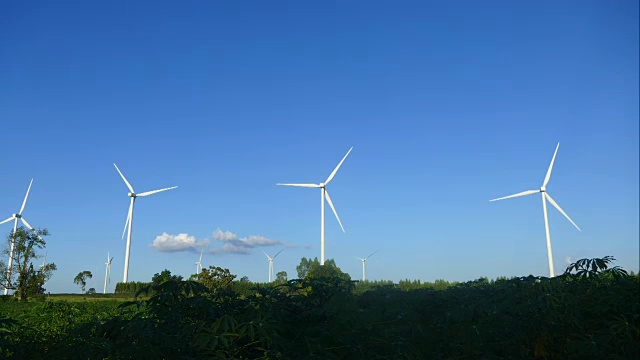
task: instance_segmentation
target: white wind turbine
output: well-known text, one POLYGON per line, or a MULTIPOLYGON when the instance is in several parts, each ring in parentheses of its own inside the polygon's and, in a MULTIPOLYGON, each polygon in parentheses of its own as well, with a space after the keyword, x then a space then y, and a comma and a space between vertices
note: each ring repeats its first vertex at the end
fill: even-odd
MULTIPOLYGON (((36 231, 29 224, 22 216, 33 181, 32 178, 19 212, 16 214, 12 214, 12 216, 0 222, 0 224, 6 223, 14 219, 14 224, 12 236, 16 234, 19 220, 31 231, 36 231)), ((10 248, 9 257, 7 268, 7 279, 9 279, 11 275, 11 271, 13 263, 14 250, 15 244, 15 239, 12 239, 10 248)), ((4 295, 8 295, 8 290, 6 287, 4 290, 4 295)))
POLYGON ((546 190, 546 187, 549 181, 556 156, 560 144, 558 143, 544 180, 542 186, 539 190, 530 190, 507 196, 491 200, 489 201, 496 201, 511 198, 529 195, 537 193, 541 193, 542 198, 544 222, 545 224, 546 239, 550 277, 554 277, 555 275, 553 263, 552 251, 550 237, 547 212, 547 206, 546 202, 547 200, 575 226, 580 231, 580 229, 550 196, 546 190))
POLYGON ((275 278, 274 273, 274 264, 273 266, 274 260, 284 249, 282 249, 272 258, 264 252, 265 255, 268 259, 269 264, 268 273, 268 282, 272 282, 274 279, 275 278))
POLYGON ((324 266, 325 256, 325 234, 324 207, 325 197, 333 212, 343 232, 345 232, 344 228, 340 220, 332 202, 326 187, 333 178, 353 148, 352 146, 344 157, 329 176, 324 183, 316 184, 285 184, 279 183, 275 185, 284 186, 294 186, 298 187, 319 188, 321 189, 321 257, 320 264, 324 266))
POLYGON ((105 277, 104 288, 103 293, 106 294, 108 280, 110 280, 110 268, 112 261, 114 257, 110 257, 109 253, 108 252, 107 262, 105 263, 106 267, 106 272, 105 277))
POLYGON ((124 278, 123 282, 127 284, 128 277, 128 273, 130 250, 131 241, 132 233, 132 220, 133 214, 134 204, 136 197, 142 197, 154 194, 160 192, 177 188, 177 186, 144 192, 142 193, 136 194, 133 188, 124 176, 115 163, 114 164, 116 169, 124 181, 126 185, 130 191, 128 195, 131 199, 128 214, 123 232, 122 238, 124 239, 124 235, 128 228, 127 244, 126 248, 125 259, 124 274, 124 278))
POLYGON ((43 263, 40 267, 41 271, 43 270, 46 265, 46 261, 47 253, 46 251, 43 261, 43 263))
POLYGON ((366 279, 366 261, 378 251, 376 251, 364 258, 361 258, 357 257, 357 259, 360 259, 362 263, 363 273, 362 280, 365 281, 366 279))
POLYGON ((203 245, 200 256, 199 261, 195 263, 196 265, 196 275, 200 274, 200 273, 202 270, 202 258, 204 250, 205 247, 203 245))

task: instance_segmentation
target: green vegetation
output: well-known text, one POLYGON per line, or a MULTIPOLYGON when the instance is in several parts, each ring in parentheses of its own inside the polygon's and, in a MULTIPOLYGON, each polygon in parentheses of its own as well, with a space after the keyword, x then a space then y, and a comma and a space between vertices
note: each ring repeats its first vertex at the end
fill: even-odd
POLYGON ((35 251, 46 248, 46 242, 44 237, 49 235, 49 232, 45 229, 27 231, 24 227, 19 227, 7 237, 5 247, 2 258, 9 258, 8 264, 0 261, 0 287, 16 291, 14 295, 23 301, 35 296, 42 296, 45 292, 44 284, 52 275, 56 269, 56 265, 52 263, 41 266, 36 270, 32 261, 40 257, 35 251))
MULTIPOLYGON (((353 282, 333 264, 323 266, 308 265, 305 278, 268 284, 258 284, 236 279, 227 269, 210 267, 186 282, 166 272, 138 293, 147 297, 130 301, 32 302, 0 301, 0 358, 151 359, 508 359, 637 359, 640 355, 640 277, 628 275, 622 268, 610 266, 614 259, 606 257, 601 259, 585 259, 572 264, 562 276, 550 278, 532 276, 490 281, 485 278, 463 283, 422 283, 405 281, 402 285, 382 282, 353 282)), ((110 298, 96 293, 85 297, 110 298)))
MULTIPOLYGON (((93 276, 91 272, 89 271, 82 271, 76 275, 74 279, 74 283, 80 285, 83 293, 85 292, 86 281, 87 279, 91 279, 93 276)), ((95 292, 95 288, 93 292, 94 294, 95 292)))

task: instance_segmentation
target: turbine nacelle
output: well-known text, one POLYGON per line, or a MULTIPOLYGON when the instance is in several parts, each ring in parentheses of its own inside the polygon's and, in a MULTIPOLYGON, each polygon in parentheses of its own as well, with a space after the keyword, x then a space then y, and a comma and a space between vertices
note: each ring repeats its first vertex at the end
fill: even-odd
POLYGON ((543 186, 540 188, 540 192, 546 192, 546 188, 547 187, 543 186))
POLYGON ((137 194, 130 192, 128 194, 129 197, 136 198, 137 196, 137 194))
POLYGON ((18 219, 23 217, 19 214, 13 214, 13 217, 18 219))

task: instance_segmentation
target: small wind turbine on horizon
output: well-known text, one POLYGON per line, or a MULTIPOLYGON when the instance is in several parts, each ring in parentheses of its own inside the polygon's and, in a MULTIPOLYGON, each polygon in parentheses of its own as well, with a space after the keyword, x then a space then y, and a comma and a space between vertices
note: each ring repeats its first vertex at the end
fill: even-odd
POLYGON ((200 274, 200 273, 202 270, 202 259, 205 246, 203 245, 200 256, 199 261, 196 262, 196 275, 200 274))
POLYGON ((335 175, 353 148, 352 146, 340 162, 326 180, 325 182, 318 184, 301 184, 279 183, 275 185, 284 186, 304 187, 313 188, 321 188, 321 255, 320 264, 324 266, 325 258, 325 226, 324 207, 325 197, 333 212, 344 234, 345 231, 344 228, 340 220, 327 190, 326 189, 326 185, 328 185, 335 175))
POLYGON ((110 268, 112 261, 114 257, 110 257, 109 251, 108 253, 107 262, 105 263, 106 267, 106 272, 105 277, 104 288, 103 293, 106 294, 107 286, 107 282, 110 281, 110 268))
POLYGON ((366 261, 378 251, 374 251, 374 252, 367 256, 368 257, 362 258, 356 257, 356 258, 361 260, 363 269, 362 281, 365 281, 366 279, 366 261))
POLYGON ((268 282, 272 282, 274 279, 275 278, 274 273, 274 259, 285 249, 282 249, 272 258, 264 252, 265 255, 268 259, 269 266, 268 271, 268 282))
MULTIPOLYGON (((23 216, 22 216, 33 181, 33 179, 31 179, 30 183, 19 212, 13 214, 8 218, 0 222, 0 225, 8 222, 14 219, 14 225, 12 235, 15 236, 17 229, 19 220, 30 230, 35 232, 34 228, 25 220, 23 216)), ((11 275, 11 271, 13 263, 14 250, 15 246, 15 238, 13 238, 11 242, 9 257, 7 268, 7 281, 11 275)), ((8 295, 8 288, 4 288, 4 295, 8 295)))
POLYGON ((545 227, 546 239, 550 277, 555 277, 551 245, 546 202, 548 201, 576 227, 580 232, 581 230, 576 224, 551 197, 547 192, 546 187, 549 181, 556 156, 560 143, 558 143, 544 180, 542 186, 539 190, 530 190, 499 198, 490 200, 490 202, 511 198, 529 195, 537 193, 541 193, 543 206, 543 212, 545 227))
POLYGON ((177 186, 144 192, 142 193, 136 194, 133 188, 124 176, 115 163, 114 164, 116 169, 124 181, 127 187, 131 191, 127 194, 131 198, 130 205, 122 237, 124 240, 124 235, 128 227, 128 232, 126 250, 125 257, 124 274, 124 278, 123 282, 127 284, 128 278, 128 274, 130 251, 131 240, 132 234, 132 222, 133 212, 135 200, 138 197, 142 197, 165 191, 177 188, 177 186))

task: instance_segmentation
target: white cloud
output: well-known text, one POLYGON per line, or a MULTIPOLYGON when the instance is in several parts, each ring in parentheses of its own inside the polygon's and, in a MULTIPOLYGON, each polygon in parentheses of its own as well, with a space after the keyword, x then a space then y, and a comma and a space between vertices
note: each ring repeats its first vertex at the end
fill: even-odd
POLYGON ((238 239, 238 238, 237 234, 232 233, 229 231, 223 231, 219 228, 214 231, 213 236, 216 240, 225 242, 230 241, 234 241, 238 239))
POLYGON ((574 262, 572 258, 573 257, 567 256, 565 259, 566 264, 569 265, 573 263, 574 262))
MULTIPOLYGON (((296 245, 285 243, 281 241, 270 239, 266 237, 258 235, 250 235, 246 237, 239 238, 237 234, 230 231, 224 231, 218 228, 212 233, 212 238, 222 243, 220 247, 209 250, 210 253, 221 254, 249 254, 251 250, 257 247, 278 246, 284 246, 288 248, 295 248, 296 245)), ((194 251, 199 252, 203 245, 208 245, 210 240, 206 239, 199 241, 193 236, 183 233, 177 235, 173 235, 163 232, 163 234, 156 237, 150 247, 161 252, 171 252, 194 251)))
POLYGON ((257 235, 252 235, 244 238, 242 238, 239 240, 250 246, 267 246, 281 244, 281 242, 274 240, 269 239, 265 237, 257 235))
POLYGON ((238 235, 229 231, 224 231, 218 228, 213 232, 213 238, 218 241, 225 243, 219 248, 213 248, 210 252, 219 254, 224 253, 244 254, 248 254, 250 250, 256 247, 261 247, 281 245, 290 248, 297 247, 294 245, 285 243, 281 241, 270 239, 266 237, 258 235, 251 235, 243 238, 239 238, 238 235))
POLYGON ((250 252, 249 248, 240 246, 237 246, 231 243, 225 243, 222 247, 213 249, 209 252, 216 254, 221 254, 225 253, 234 254, 247 254, 250 252))
POLYGON ((173 235, 163 232, 163 234, 156 237, 150 246, 150 247, 162 252, 177 252, 194 250, 199 249, 209 241, 205 240, 198 242, 196 238, 185 233, 182 233, 177 235, 173 235))

